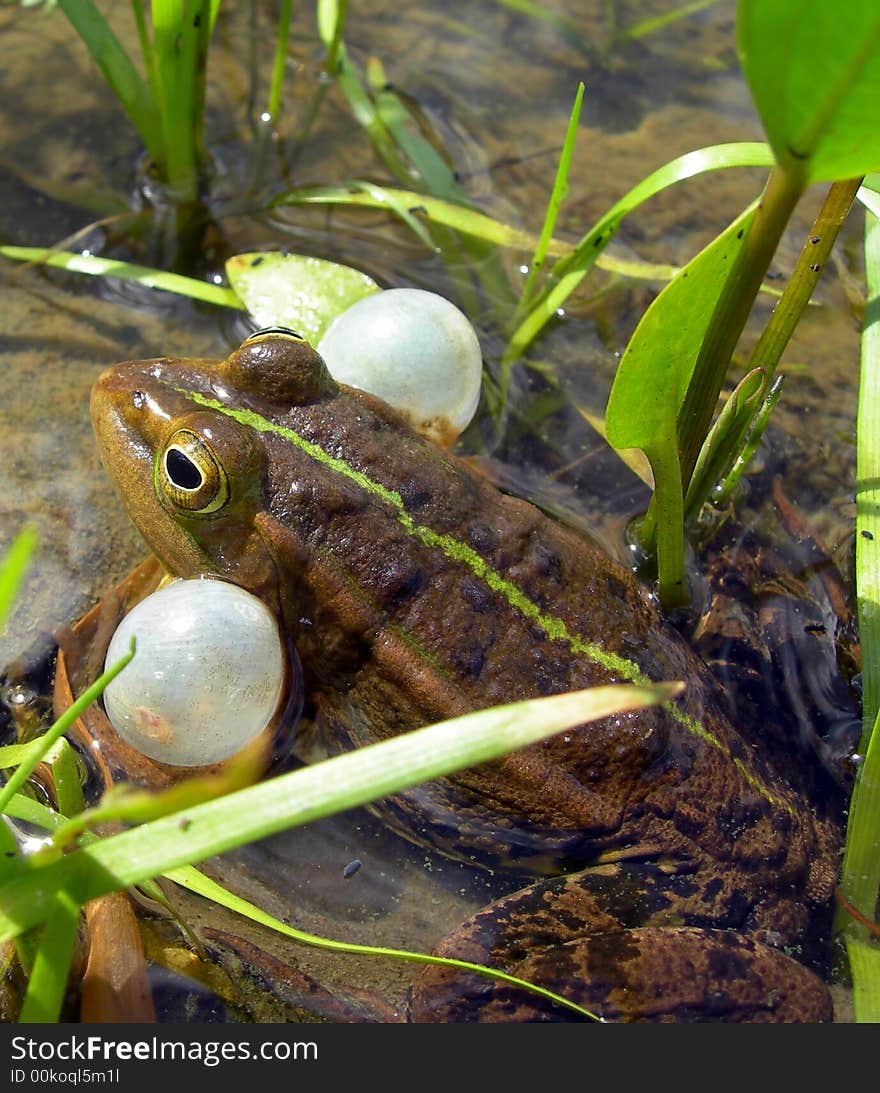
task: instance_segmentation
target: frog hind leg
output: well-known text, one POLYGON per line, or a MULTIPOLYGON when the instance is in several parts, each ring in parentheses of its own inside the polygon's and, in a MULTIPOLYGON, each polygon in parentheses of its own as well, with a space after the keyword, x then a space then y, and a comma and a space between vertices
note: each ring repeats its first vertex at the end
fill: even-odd
MULTIPOLYGON (((474 915, 440 942, 435 954, 493 967, 562 995, 604 1020, 626 1022, 820 1022, 832 1019, 830 996, 821 978, 780 950, 732 929, 704 924, 681 924, 689 879, 670 875, 657 865, 604 866, 575 876, 553 878, 514 893, 474 915)), ((423 969, 411 991, 410 1020, 417 1022, 558 1022, 586 1020, 575 1011, 495 979, 431 964, 423 969)))

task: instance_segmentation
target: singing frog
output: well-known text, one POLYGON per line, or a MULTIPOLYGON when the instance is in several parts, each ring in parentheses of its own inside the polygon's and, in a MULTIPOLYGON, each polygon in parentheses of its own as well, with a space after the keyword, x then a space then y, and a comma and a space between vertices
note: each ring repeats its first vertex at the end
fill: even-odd
MULTIPOLYGON (((610 1020, 826 1020, 832 1011, 821 979, 797 959, 824 930, 838 867, 839 826, 807 806, 753 740, 731 725, 718 684, 631 572, 582 534, 494 487, 470 465, 415 433, 384 402, 333 381, 319 354, 295 333, 278 329, 256 333, 222 361, 165 357, 110 367, 93 386, 92 417, 103 463, 139 531, 170 573, 183 577, 215 573, 250 590, 270 606, 300 655, 312 730, 329 756, 479 708, 616 681, 682 680, 685 694, 665 705, 588 724, 520 752, 381 801, 375 808, 394 830, 412 841, 533 876, 527 886, 479 912, 441 943, 437 951, 502 969, 548 986, 610 1020)), ((425 972, 412 991, 412 1020, 568 1020, 573 1013, 493 981, 436 969, 425 972)))

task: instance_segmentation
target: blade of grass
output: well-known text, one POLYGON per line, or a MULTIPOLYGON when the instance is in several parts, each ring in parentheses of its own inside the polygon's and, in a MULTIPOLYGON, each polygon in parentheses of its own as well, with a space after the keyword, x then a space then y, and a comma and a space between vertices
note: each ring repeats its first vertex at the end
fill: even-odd
POLYGON ((292 0, 281 0, 277 26, 273 68, 266 112, 268 116, 267 124, 273 126, 280 115, 282 98, 283 83, 286 66, 292 9, 292 0))
POLYGON ((856 1022, 876 1024, 880 1010, 880 948, 875 941, 847 933, 845 941, 853 983, 853 1006, 856 1022))
POLYGON ((85 44, 121 105, 137 130, 151 158, 161 163, 164 150, 161 126, 157 114, 157 106, 147 84, 140 75, 101 13, 90 0, 58 0, 58 5, 85 44))
POLYGON ((452 201, 467 202, 467 196, 449 166, 436 149, 419 131, 417 122, 398 94, 390 86, 379 58, 371 58, 367 65, 366 73, 367 81, 373 95, 377 112, 389 134, 413 165, 423 181, 425 189, 435 197, 452 201))
POLYGON ((59 813, 72 817, 82 812, 84 805, 81 777, 74 750, 65 737, 60 737, 46 753, 43 759, 51 771, 55 802, 59 813))
POLYGON ((684 505, 684 517, 686 522, 696 516, 712 490, 724 477, 727 471, 734 463, 741 450, 755 412, 755 406, 762 406, 766 382, 763 370, 756 368, 750 370, 737 385, 726 401, 711 429, 702 448, 685 496, 684 505))
POLYGON ((336 74, 339 50, 342 45, 342 39, 347 11, 347 0, 318 0, 317 7, 317 18, 319 34, 327 52, 326 64, 328 72, 332 75, 336 74))
MULTIPOLYGON (((873 920, 880 883, 880 855, 877 838, 880 831, 880 674, 880 219, 866 212, 865 247, 867 297, 862 338, 862 355, 857 422, 856 527, 856 572, 857 606, 862 655, 863 729, 858 753, 862 756, 850 804, 841 881, 843 896, 863 915, 873 920)), ((835 925, 843 932, 851 958, 858 1021, 880 1022, 880 988, 858 982, 863 971, 878 972, 876 957, 869 959, 866 954, 878 946, 867 941, 865 930, 855 919, 839 910, 835 925)))
POLYGON ((23 582, 38 540, 37 531, 32 525, 25 525, 18 533, 8 548, 0 564, 0 629, 2 629, 23 582))
POLYGON ((537 277, 542 272, 554 231, 559 210, 568 190, 568 177, 580 116, 585 85, 580 81, 570 114, 559 162, 547 206, 541 231, 512 321, 514 328, 518 325, 532 301, 532 295, 537 277))
POLYGON ((357 180, 350 183, 354 186, 370 196, 376 206, 387 208, 404 221, 430 252, 435 253, 438 249, 428 230, 424 226, 399 198, 393 189, 386 188, 370 182, 357 180))
POLYGON ((473 973, 521 988, 594 1020, 601 1020, 590 1011, 552 991, 495 969, 466 961, 440 957, 416 951, 343 942, 307 933, 285 923, 253 904, 235 895, 191 866, 167 872, 167 878, 188 889, 300 943, 328 951, 400 959, 410 962, 443 966, 473 973))
POLYGON ((752 422, 745 444, 724 481, 720 485, 714 497, 715 503, 721 508, 730 497, 757 450, 773 409, 781 397, 784 376, 777 376, 764 395, 752 422))
POLYGON ((73 954, 79 920, 80 908, 79 902, 63 889, 54 894, 35 956, 26 993, 18 1019, 21 1024, 57 1022, 60 1015, 73 954))
POLYGON ((25 783, 42 757, 67 730, 87 707, 98 698, 107 684, 118 675, 131 660, 135 652, 135 644, 132 638, 130 651, 109 669, 72 704, 38 740, 43 745, 39 751, 35 750, 25 761, 21 762, 0 791, 0 814, 4 811, 13 796, 25 783))
POLYGON ((600 60, 599 53, 588 40, 584 38, 573 23, 545 5, 537 3, 532 0, 495 0, 502 5, 513 11, 519 12, 544 23, 552 27, 587 60, 596 62, 600 60))
POLYGON ((634 40, 652 34, 672 23, 703 10, 716 4, 719 0, 694 0, 664 14, 645 19, 627 28, 621 30, 617 35, 617 41, 634 40))
MULTIPOLYGON (((534 251, 538 245, 538 237, 529 232, 514 228, 481 212, 410 190, 382 187, 382 194, 391 196, 413 216, 422 215, 431 222, 452 228, 461 234, 470 235, 492 244, 522 251, 534 251)), ((312 204, 349 205, 388 210, 388 201, 382 196, 356 190, 357 182, 347 186, 305 188, 288 192, 274 199, 271 206, 278 207, 312 204)), ((645 280, 668 281, 677 271, 676 267, 620 258, 604 253, 598 256, 596 264, 607 271, 645 280)), ((553 256, 563 256, 571 253, 572 246, 557 239, 549 239, 545 252, 553 256)))
POLYGON ((43 920, 48 895, 69 886, 75 876, 82 901, 136 884, 183 865, 189 865, 244 844, 336 812, 350 809, 468 765, 479 764, 588 720, 630 708, 672 700, 683 689, 681 684, 631 685, 618 684, 480 711, 421 729, 271 779, 77 849, 6 883, 0 894, 0 941, 14 937, 43 920))
POLYGON ((12 818, 28 822, 49 832, 53 832, 67 822, 67 818, 62 814, 46 806, 27 796, 17 793, 10 799, 3 813, 12 818))
POLYGON ((559 310, 596 262, 624 218, 650 198, 676 183, 708 171, 738 167, 770 166, 774 162, 769 147, 762 143, 744 142, 712 146, 688 153, 669 162, 643 179, 608 210, 574 247, 550 272, 547 285, 534 302, 529 313, 514 330, 502 357, 502 371, 506 373, 548 322, 556 316, 559 310))
POLYGON ((136 282, 146 287, 172 292, 215 305, 244 310, 244 305, 230 288, 143 266, 95 256, 36 248, 12 246, 0 246, 0 255, 15 260, 48 265, 54 267, 95 276, 107 276, 136 282))
MULTIPOLYGON (((537 237, 530 233, 513 228, 478 211, 412 190, 381 187, 382 194, 390 195, 413 215, 419 213, 432 221, 495 244, 525 251, 532 251, 537 246, 537 237)), ((373 208, 388 208, 388 200, 377 198, 359 188, 360 182, 354 181, 348 185, 306 188, 287 192, 273 199, 271 207, 279 207, 312 204, 352 205, 373 208)), ((567 254, 570 248, 563 242, 551 240, 548 247, 549 253, 558 255, 567 254)))

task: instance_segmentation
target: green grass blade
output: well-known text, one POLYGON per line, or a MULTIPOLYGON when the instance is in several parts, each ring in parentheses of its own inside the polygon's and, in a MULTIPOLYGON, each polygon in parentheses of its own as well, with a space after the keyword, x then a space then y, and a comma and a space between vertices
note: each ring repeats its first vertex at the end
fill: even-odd
POLYGON ((0 255, 15 260, 42 264, 88 275, 113 277, 138 283, 146 287, 172 292, 211 304, 244 310, 244 305, 231 288, 151 268, 97 256, 36 248, 12 246, 0 246, 0 255))
MULTIPOLYGON (((880 736, 877 726, 880 721, 880 220, 867 212, 865 231, 865 261, 868 292, 862 337, 862 356, 857 423, 856 522, 856 579, 858 616, 862 655, 863 729, 859 750, 862 759, 850 805, 841 882, 844 897, 860 913, 873 921, 880 884, 880 736)), ((878 971, 876 953, 870 958, 866 955, 877 948, 877 941, 868 941, 864 928, 850 916, 839 911, 835 925, 845 933, 849 955, 857 955, 851 969, 860 1010, 859 1020, 880 1022, 880 984, 860 982, 858 977, 878 971), (849 938, 855 939, 857 945, 850 947, 849 938)))
POLYGON ((342 46, 342 39, 347 11, 347 0, 318 0, 317 7, 317 18, 319 34, 327 53, 326 63, 328 72, 332 75, 337 74, 339 51, 342 46))
POLYGON ((559 210, 568 190, 568 176, 577 133, 585 85, 582 81, 578 87, 570 114, 561 154, 538 242, 534 252, 513 321, 515 327, 530 304, 537 277, 541 274, 553 236, 559 210))
POLYGON ((287 59, 287 55, 292 11, 292 0, 281 0, 278 19, 273 67, 267 106, 268 124, 274 125, 281 112, 282 92, 287 59))
POLYGON ((161 129, 157 115, 157 108, 147 84, 138 72, 101 13, 90 0, 58 0, 58 5, 85 44, 113 92, 137 130, 151 158, 160 162, 164 149, 161 129))
POLYGON ((696 517, 709 494, 725 477, 740 453, 757 408, 761 407, 767 383, 764 371, 754 367, 740 381, 725 402, 702 447, 684 501, 684 521, 696 517))
POLYGON ((22 854, 14 831, 7 823, 0 821, 0 887, 26 868, 22 854))
POLYGON ((36 529, 31 525, 25 525, 16 536, 8 548, 0 563, 0 629, 2 629, 23 582, 32 556, 37 546, 38 538, 36 529))
POLYGON ((436 252, 437 247, 429 232, 424 225, 397 196, 393 190, 370 182, 357 180, 351 183, 370 197, 377 206, 386 208, 400 218, 416 235, 429 251, 436 252))
POLYGON ((81 777, 74 750, 65 737, 60 737, 46 753, 43 760, 51 770, 55 801, 58 812, 67 816, 78 815, 84 809, 84 802, 81 777))
POLYGON ((365 131, 380 158, 392 174, 400 180, 408 178, 407 165, 398 152, 396 145, 372 99, 367 92, 354 65, 349 58, 344 43, 340 40, 334 44, 335 62, 332 68, 328 59, 328 68, 345 96, 355 118, 365 131))
POLYGON ((186 888, 300 943, 325 950, 353 954, 399 959, 415 963, 439 965, 473 973, 521 988, 591 1019, 600 1020, 592 1012, 549 990, 495 969, 466 961, 439 957, 417 951, 342 942, 301 931, 270 915, 257 906, 233 894, 197 870, 186 867, 166 874, 169 879, 186 888))
POLYGON ((870 941, 862 937, 856 937, 848 934, 845 939, 847 954, 849 960, 853 984, 853 1007, 855 1022, 876 1024, 880 1018, 880 948, 876 941, 870 941))
POLYGON ((713 499, 716 505, 721 509, 728 501, 757 450, 773 409, 782 395, 783 376, 777 376, 764 395, 753 420, 743 448, 724 481, 718 489, 713 499))
POLYGON ((617 40, 635 40, 657 32, 674 22, 703 10, 716 4, 719 0, 692 0, 692 1, 664 14, 645 19, 622 30, 617 35, 617 40))
POLYGON ((24 1001, 19 1016, 19 1024, 58 1022, 65 993, 75 943, 80 911, 79 903, 67 891, 61 890, 54 895, 33 964, 24 1001))
POLYGON ((406 734, 277 777, 82 847, 11 880, 0 889, 0 941, 14 937, 43 921, 48 896, 60 889, 69 888, 75 879, 83 901, 136 884, 183 865, 189 865, 244 844, 336 812, 346 810, 466 766, 482 763, 591 719, 671 699, 682 691, 682 684, 630 685, 617 684, 484 710, 406 734))
POLYGON ((135 651, 133 638, 130 652, 104 673, 61 715, 39 740, 42 747, 36 750, 20 763, 0 791, 0 813, 4 812, 13 795, 22 788, 42 757, 67 730, 88 706, 98 698, 106 685, 131 661, 135 651))
POLYGON ((519 12, 544 23, 552 27, 587 60, 595 61, 599 59, 598 52, 592 45, 578 30, 575 24, 563 17, 546 5, 537 3, 532 0, 495 0, 501 5, 513 11, 519 12))
POLYGON ((367 66, 367 79, 373 94, 377 113, 389 135, 410 161, 422 179, 426 190, 435 197, 467 203, 467 197, 452 170, 434 146, 420 133, 417 122, 401 98, 390 86, 380 61, 372 57, 367 66))
POLYGON ((32 755, 41 755, 43 750, 42 743, 38 738, 23 744, 11 744, 0 747, 0 770, 10 769, 30 760, 32 755))
POLYGON ((15 794, 7 805, 4 814, 12 818, 26 821, 44 829, 48 832, 53 832, 60 828, 68 820, 65 816, 27 796, 20 794, 15 794))
POLYGON ((503 362, 507 368, 520 356, 544 327, 557 313, 593 266, 624 218, 646 201, 670 186, 707 171, 737 167, 771 166, 774 162, 767 144, 744 142, 707 147, 688 153, 669 162, 643 179, 608 210, 574 247, 570 254, 560 260, 550 273, 551 282, 535 301, 529 313, 512 334, 504 354, 503 362))
MULTIPOLYGON (((349 185, 306 188, 290 191, 275 198, 272 203, 273 207, 315 204, 349 205, 394 211, 405 208, 411 216, 421 215, 431 223, 438 224, 496 245, 524 251, 533 251, 537 245, 537 237, 531 233, 514 228, 487 215, 461 205, 415 191, 390 187, 375 187, 364 191, 361 181, 354 181, 349 185), (392 199, 395 206, 389 207, 392 199)), ((565 255, 570 249, 566 244, 557 240, 551 240, 548 245, 549 254, 565 255)))

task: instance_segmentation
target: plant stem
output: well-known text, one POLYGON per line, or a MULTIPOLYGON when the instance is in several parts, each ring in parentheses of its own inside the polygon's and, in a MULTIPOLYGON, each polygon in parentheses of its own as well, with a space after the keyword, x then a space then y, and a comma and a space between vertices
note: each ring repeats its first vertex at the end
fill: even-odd
POLYGON ((856 179, 836 182, 830 186, 792 275, 753 351, 748 370, 759 367, 764 369, 767 388, 771 383, 779 360, 810 299, 842 226, 846 219, 862 180, 856 179))
POLYGON ((684 519, 684 502, 676 450, 674 442, 654 449, 648 455, 655 474, 655 498, 659 499, 657 505, 658 510, 665 515, 656 528, 658 576, 657 587, 658 595, 664 610, 668 612, 687 603, 688 593, 685 579, 683 523, 684 519))
POLYGON ((282 0, 278 20, 275 52, 271 84, 267 110, 268 117, 267 126, 272 127, 276 122, 281 110, 281 95, 285 70, 292 9, 292 0, 282 0))
MULTIPOLYGON (((880 827, 880 730, 876 729, 880 711, 880 527, 880 329, 880 220, 868 213, 865 231, 865 258, 868 292, 862 339, 862 357, 857 424, 856 525, 856 569, 858 618, 862 645, 863 729, 859 750, 862 760, 850 804, 841 885, 846 899, 864 915, 873 920, 880 883, 880 855, 877 844, 880 827)), ((846 935, 864 939, 864 929, 849 916, 838 912, 837 925, 846 935)))
POLYGON ((777 165, 772 170, 748 234, 721 291, 695 365, 692 381, 685 396, 678 418, 678 432, 683 488, 687 487, 712 418, 735 348, 749 315, 765 274, 793 210, 804 189, 804 179, 787 172, 777 165))

